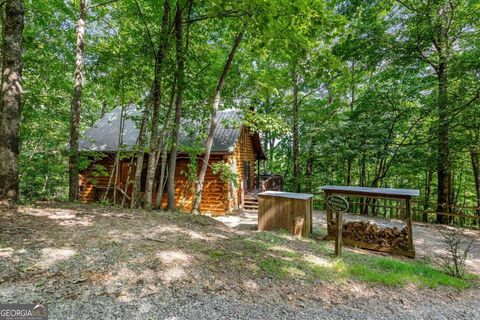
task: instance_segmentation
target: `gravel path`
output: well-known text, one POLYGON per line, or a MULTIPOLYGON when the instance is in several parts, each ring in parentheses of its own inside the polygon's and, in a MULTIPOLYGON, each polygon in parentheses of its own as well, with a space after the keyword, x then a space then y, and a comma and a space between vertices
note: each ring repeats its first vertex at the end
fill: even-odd
POLYGON ((432 301, 419 301, 417 305, 409 306, 397 301, 393 303, 379 303, 374 299, 363 299, 347 301, 341 305, 332 305, 306 303, 301 306, 293 306, 285 302, 275 301, 268 303, 255 303, 213 295, 199 294, 192 292, 186 292, 174 294, 166 292, 162 295, 156 295, 130 303, 120 303, 110 298, 100 297, 92 301, 72 301, 57 302, 50 305, 50 319, 169 319, 173 320, 188 319, 196 320, 211 319, 309 319, 396 319, 400 320, 421 319, 430 319, 434 320, 447 319, 480 319, 480 307, 478 303, 457 303, 453 304, 449 301, 432 304, 432 301))

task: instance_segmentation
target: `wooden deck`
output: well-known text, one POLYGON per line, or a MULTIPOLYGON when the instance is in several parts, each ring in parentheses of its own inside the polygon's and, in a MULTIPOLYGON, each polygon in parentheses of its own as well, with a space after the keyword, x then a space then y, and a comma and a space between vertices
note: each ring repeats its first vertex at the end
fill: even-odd
POLYGON ((263 192, 270 191, 283 191, 283 177, 279 175, 259 175, 258 187, 245 192, 243 205, 243 209, 249 211, 258 211, 258 194, 263 192))

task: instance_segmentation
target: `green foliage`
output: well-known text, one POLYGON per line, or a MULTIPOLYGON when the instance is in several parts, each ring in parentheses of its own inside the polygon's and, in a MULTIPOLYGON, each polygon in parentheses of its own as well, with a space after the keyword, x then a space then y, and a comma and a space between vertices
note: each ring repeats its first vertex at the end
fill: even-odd
POLYGON ((261 114, 253 112, 246 112, 246 116, 243 124, 250 128, 252 132, 274 133, 278 137, 283 136, 290 132, 290 129, 284 119, 282 119, 280 115, 276 114, 261 114))
POLYGON ((91 177, 89 182, 95 185, 96 184, 98 184, 98 180, 94 178, 99 177, 104 177, 109 176, 109 172, 106 167, 100 164, 94 164, 90 174, 90 178, 91 177))
MULTIPOLYGON (((235 1, 217 0, 203 2, 193 1, 190 17, 189 47, 186 64, 186 86, 182 122, 195 124, 186 128, 200 147, 206 135, 210 102, 233 38, 241 27, 245 27, 246 33, 228 76, 222 95, 223 108, 237 107, 245 110, 244 123, 260 134, 268 162, 264 170, 284 175, 287 189, 293 189, 293 95, 292 72, 298 74, 300 157, 300 184, 302 190, 316 192, 322 184, 342 184, 425 189, 427 172, 436 172, 438 117, 436 106, 438 90, 437 76, 431 62, 437 63, 439 58, 432 41, 436 39, 435 27, 441 22, 435 14, 445 2, 433 4, 415 1, 358 1, 282 0, 278 1, 246 0, 235 1)), ((23 197, 34 199, 64 199, 67 188, 69 122, 75 53, 75 25, 78 13, 76 1, 45 0, 25 2, 24 94, 21 124, 21 192, 23 197)), ((103 106, 109 111, 120 105, 137 104, 143 109, 147 104, 154 68, 154 52, 160 45, 160 23, 163 12, 162 0, 104 2, 91 0, 88 13, 85 42, 85 83, 82 101, 81 130, 85 130, 98 120, 103 106)), ((469 151, 477 145, 480 128, 479 88, 480 52, 479 9, 477 1, 457 1, 451 23, 452 42, 445 58, 449 64, 449 117, 453 199, 457 204, 478 205, 469 151)), ((175 50, 170 50, 165 57, 160 125, 166 121, 166 111, 174 89, 175 50)), ((232 180, 235 174, 226 166, 215 168, 227 182, 232 180)), ((81 159, 81 169, 88 169, 95 161, 95 156, 81 159)), ((192 159, 187 175, 191 182, 195 180, 196 165, 192 159)), ((432 180, 430 203, 435 200, 436 178, 432 180)), ((122 151, 124 158, 133 155, 122 151)), ((171 36, 170 48, 175 47, 171 36)))
POLYGON ((220 161, 213 164, 212 165, 212 171, 215 175, 219 175, 220 178, 223 182, 228 183, 233 183, 236 188, 238 184, 238 176, 233 170, 231 166, 227 163, 220 161))

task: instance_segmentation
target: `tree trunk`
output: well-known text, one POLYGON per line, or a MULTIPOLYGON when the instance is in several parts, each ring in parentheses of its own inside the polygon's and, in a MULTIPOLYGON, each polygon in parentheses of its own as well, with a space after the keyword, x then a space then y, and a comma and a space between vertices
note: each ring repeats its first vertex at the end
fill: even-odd
MULTIPOLYGON (((352 59, 350 70, 351 74, 350 89, 350 105, 349 103, 350 111, 350 116, 351 118, 355 107, 356 97, 356 61, 352 59)), ((349 187, 352 183, 352 167, 355 156, 349 154, 347 157, 347 174, 346 183, 349 187)), ((348 141, 347 143, 349 150, 353 150, 352 140, 353 142, 352 136, 349 131, 347 135, 348 141)), ((329 90, 329 97, 332 96, 329 90)))
POLYGON ((366 154, 364 153, 363 152, 362 157, 360 163, 360 169, 359 178, 360 186, 364 187, 365 186, 366 186, 367 177, 366 176, 366 154))
POLYGON ((177 157, 179 140, 180 123, 183 104, 184 78, 185 55, 183 45, 182 18, 183 15, 181 6, 177 1, 174 25, 175 25, 176 44, 177 82, 177 91, 175 101, 175 114, 173 131, 172 136, 172 146, 169 159, 167 188, 168 194, 168 202, 167 209, 171 211, 175 210, 176 205, 175 184, 175 174, 177 157))
POLYGON ((168 156, 166 147, 165 147, 161 154, 160 176, 159 184, 158 184, 156 200, 155 207, 157 209, 161 208, 162 199, 164 191, 165 185, 164 186, 165 174, 167 169, 166 164, 167 166, 167 156, 168 156))
POLYGON ((437 206, 437 210, 440 214, 437 214, 437 223, 445 224, 448 220, 446 215, 441 214, 442 213, 448 213, 450 193, 450 181, 449 176, 450 172, 449 155, 449 134, 447 90, 448 90, 447 69, 447 63, 444 61, 439 64, 438 73, 438 83, 439 87, 438 98, 438 142, 437 177, 438 181, 437 206))
POLYGON ((221 95, 227 75, 244 34, 244 30, 243 29, 236 35, 235 40, 225 64, 223 70, 216 87, 214 95, 214 99, 211 108, 211 114, 209 131, 205 147, 205 152, 200 172, 199 174, 197 188, 192 209, 192 213, 196 214, 200 213, 201 202, 203 189, 203 184, 209 163, 210 156, 214 135, 217 125, 217 121, 216 116, 219 105, 220 105, 221 95))
POLYGON ((24 9, 22 0, 6 0, 5 18, 3 28, 4 34, 2 59, 3 57, 2 74, 2 94, 0 108, 0 199, 4 199, 10 201, 17 201, 19 197, 19 166, 18 162, 19 152, 19 126, 21 107, 21 99, 23 91, 22 86, 22 53, 23 43, 22 39, 24 23, 24 9))
POLYGON ((120 157, 120 152, 121 148, 120 147, 123 143, 124 121, 125 107, 123 104, 121 108, 120 119, 119 132, 117 142, 117 146, 118 146, 116 154, 115 153, 114 163, 111 169, 109 180, 103 197, 103 201, 106 201, 110 188, 113 180, 113 202, 115 205, 116 199, 116 187, 118 186, 120 157))
MULTIPOLYGON (((362 187, 366 186, 367 177, 366 176, 367 171, 366 164, 366 155, 367 154, 363 153, 361 158, 359 178, 360 184, 362 187)), ((360 213, 363 214, 367 215, 368 213, 368 206, 361 204, 359 205, 360 211, 360 213)), ((365 198, 359 198, 359 202, 361 203, 365 203, 365 198)))
POLYGON ((162 200, 164 189, 164 184, 166 169, 167 160, 168 152, 167 154, 168 135, 168 131, 171 114, 173 110, 173 106, 175 101, 177 79, 175 74, 174 80, 172 86, 171 94, 168 109, 165 118, 160 138, 159 144, 159 148, 157 156, 156 166, 158 167, 158 163, 161 157, 160 174, 160 178, 157 190, 157 195, 155 204, 155 208, 160 208, 162 200))
POLYGON ((74 89, 71 107, 70 139, 69 177, 69 201, 76 201, 78 197, 78 186, 79 180, 78 176, 79 172, 78 165, 78 160, 79 154, 78 149, 79 127, 83 82, 83 68, 84 46, 85 25, 87 13, 87 7, 86 0, 80 0, 80 15, 77 23, 76 56, 76 67, 74 77, 74 89))
POLYGON ((148 121, 150 101, 147 102, 142 113, 141 123, 139 132, 139 136, 137 142, 137 152, 135 170, 135 175, 133 187, 132 192, 131 208, 138 208, 138 200, 140 199, 141 185, 141 179, 144 161, 145 145, 146 126, 148 121))
POLYGON ((298 77, 296 68, 296 64, 293 69, 291 74, 292 78, 293 94, 293 168, 294 188, 295 192, 300 192, 300 184, 299 179, 300 175, 299 152, 299 107, 298 90, 299 92, 298 83, 298 77))
POLYGON ((346 185, 349 186, 351 185, 352 181, 352 165, 353 159, 350 157, 348 157, 347 160, 347 170, 346 185))
POLYGON ((128 165, 128 169, 127 176, 125 184, 125 192, 122 199, 121 206, 123 208, 127 197, 129 192, 130 182, 132 170, 135 158, 133 157, 132 157, 129 164, 128 165))
POLYGON ((306 168, 305 172, 306 178, 306 191, 310 193, 312 193, 313 187, 313 172, 314 156, 314 152, 316 144, 315 140, 314 139, 311 143, 309 150, 308 158, 306 164, 306 168))
POLYGON ((107 110, 107 103, 108 102, 104 101, 102 103, 101 113, 100 114, 100 118, 103 118, 107 110))
POLYGON ((275 138, 270 138, 268 142, 269 142, 269 146, 268 150, 269 154, 268 159, 269 162, 268 167, 268 171, 271 172, 273 166, 275 154, 275 138))
MULTIPOLYGON (((476 201, 476 205, 477 209, 475 211, 476 216, 480 218, 480 169, 478 151, 478 147, 477 145, 473 145, 470 150, 470 154, 472 167, 473 176, 475 184, 476 201)), ((476 223, 478 227, 480 224, 480 219, 476 219, 476 223)))
MULTIPOLYGON (((269 154, 270 153, 269 146, 270 133, 269 132, 265 132, 263 138, 263 147, 265 154, 269 154)), ((262 165, 263 169, 263 173, 267 173, 268 171, 268 159, 264 160, 263 161, 262 165)))
POLYGON ((169 34, 170 1, 171 0, 165 0, 164 5, 164 15, 162 21, 160 47, 157 53, 155 67, 154 82, 152 96, 153 107, 151 127, 151 135, 147 174, 146 179, 145 198, 144 196, 145 204, 145 208, 149 211, 152 207, 152 194, 157 164, 156 158, 158 146, 158 125, 161 105, 162 91, 162 75, 164 58, 168 50, 169 34))
POLYGON ((424 222, 428 222, 428 212, 430 200, 432 178, 433 178, 432 170, 428 169, 426 173, 425 186, 424 194, 423 215, 423 220, 424 222))

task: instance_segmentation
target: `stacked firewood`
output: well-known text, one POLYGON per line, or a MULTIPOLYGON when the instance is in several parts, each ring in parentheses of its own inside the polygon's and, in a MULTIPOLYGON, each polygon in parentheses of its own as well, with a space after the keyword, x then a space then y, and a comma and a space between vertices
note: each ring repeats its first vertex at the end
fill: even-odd
MULTIPOLYGON (((396 227, 390 228, 391 227, 381 228, 377 224, 366 221, 350 221, 343 224, 342 229, 342 236, 343 238, 370 244, 376 244, 384 247, 399 248, 397 249, 407 250, 408 246, 408 236, 407 227, 400 229, 396 227)), ((329 234, 336 234, 336 223, 333 219, 329 224, 329 234)))

